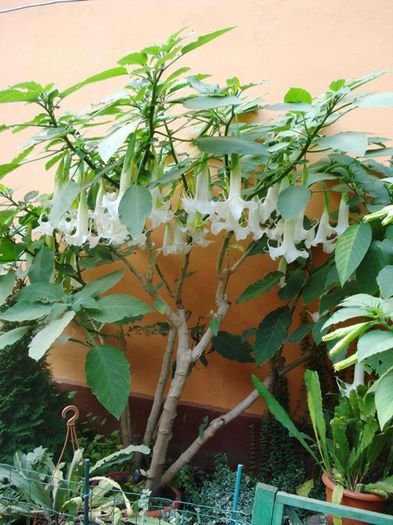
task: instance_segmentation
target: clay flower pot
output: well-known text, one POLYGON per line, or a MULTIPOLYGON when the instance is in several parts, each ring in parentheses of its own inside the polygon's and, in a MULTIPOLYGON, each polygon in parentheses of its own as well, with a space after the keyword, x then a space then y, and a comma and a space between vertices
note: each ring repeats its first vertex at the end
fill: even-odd
MULTIPOLYGON (((386 500, 378 495, 356 492, 345 489, 342 497, 341 504, 347 506, 381 513, 385 510, 386 504, 386 500)), ((322 476, 322 480, 326 488, 326 502, 332 502, 332 494, 336 484, 331 479, 326 471, 322 476)), ((363 525, 365 522, 354 520, 347 518, 342 518, 342 525, 363 525)), ((333 523, 333 517, 329 515, 327 518, 330 525, 333 523)))
POLYGON ((182 495, 180 491, 174 487, 171 486, 170 488, 173 493, 174 497, 174 500, 167 506, 161 509, 147 511, 147 516, 150 517, 160 518, 171 510, 176 510, 180 508, 182 495))

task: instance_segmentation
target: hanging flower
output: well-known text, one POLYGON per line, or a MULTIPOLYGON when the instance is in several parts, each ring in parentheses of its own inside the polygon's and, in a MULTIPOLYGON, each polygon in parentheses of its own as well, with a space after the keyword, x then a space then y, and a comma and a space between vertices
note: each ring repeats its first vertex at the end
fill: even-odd
POLYGON ((279 182, 270 187, 269 188, 265 197, 263 201, 261 202, 260 207, 261 220, 264 223, 269 219, 271 215, 277 208, 277 202, 279 194, 280 186, 279 182))
POLYGON ((337 234, 337 238, 340 237, 349 226, 349 207, 347 202, 347 198, 346 194, 342 194, 339 207, 338 218, 337 224, 335 230, 337 234))
POLYGON ((382 209, 372 213, 365 215, 364 219, 367 223, 375 219, 382 219, 382 225, 387 225, 393 222, 393 205, 389 205, 382 208, 382 209))
POLYGON ((283 228, 283 235, 282 242, 277 247, 273 247, 269 245, 269 254, 273 260, 279 257, 283 256, 287 262, 289 264, 293 262, 300 257, 307 258, 309 254, 306 250, 300 250, 296 248, 295 239, 295 234, 296 220, 295 219, 287 221, 284 221, 283 228))
POLYGON ((164 234, 163 244, 161 249, 164 255, 175 254, 187 253, 192 247, 186 243, 186 236, 184 232, 184 228, 176 221, 173 222, 166 224, 164 234), (172 227, 173 229, 173 238, 172 235, 172 227))
POLYGON ((295 231, 295 242, 298 243, 304 241, 305 246, 309 249, 313 242, 315 235, 315 229, 316 225, 314 225, 308 230, 304 228, 304 210, 299 215, 296 220, 295 231))
POLYGON ((90 236, 89 225, 89 212, 87 202, 86 195, 83 191, 80 195, 78 208, 75 226, 72 233, 65 232, 65 238, 67 243, 71 245, 80 246, 84 245, 89 239, 90 247, 96 246, 100 238, 90 236))
POLYGON ((120 221, 118 213, 115 213, 115 206, 108 209, 108 200, 112 199, 113 203, 117 198, 116 194, 112 193, 105 193, 105 187, 102 181, 97 194, 95 209, 92 215, 93 220, 95 225, 96 233, 98 239, 103 239, 107 244, 120 245, 127 241, 129 237, 129 233, 127 229, 120 221))
POLYGON ((352 384, 347 383, 337 378, 336 379, 339 390, 341 395, 346 397, 350 396, 351 391, 356 391, 359 385, 364 385, 364 370, 361 363, 357 362, 354 367, 354 375, 352 384))
POLYGON ((336 229, 331 226, 329 222, 329 213, 326 205, 320 219, 316 235, 311 245, 316 246, 322 244, 324 253, 330 253, 334 250, 336 235, 336 229), (329 238, 333 236, 332 240, 329 238))
POLYGON ((170 209, 170 200, 165 201, 165 200, 159 187, 157 186, 150 190, 152 198, 152 209, 149 216, 150 222, 153 229, 157 228, 160 224, 165 224, 171 221, 175 213, 170 209))
POLYGON ((256 201, 256 207, 249 209, 248 222, 248 231, 252 236, 254 241, 258 240, 263 237, 265 233, 265 229, 261 227, 261 222, 260 203, 256 201))
POLYGON ((196 189, 194 198, 186 197, 182 197, 182 205, 187 214, 198 212, 203 215, 210 215, 213 211, 213 202, 211 199, 209 186, 210 182, 209 167, 205 161, 202 170, 197 174, 196 181, 196 189))
POLYGON ((200 212, 195 212, 187 215, 187 222, 186 227, 182 230, 190 236, 192 240, 192 244, 202 247, 205 247, 213 241, 207 240, 208 229, 204 220, 200 212))

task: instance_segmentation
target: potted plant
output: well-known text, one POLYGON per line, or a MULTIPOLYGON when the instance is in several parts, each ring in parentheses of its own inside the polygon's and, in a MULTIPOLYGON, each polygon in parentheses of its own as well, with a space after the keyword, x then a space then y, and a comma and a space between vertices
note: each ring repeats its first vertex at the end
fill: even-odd
MULTIPOLYGON (((259 393, 264 399, 270 411, 278 421, 286 427, 290 434, 302 444, 322 470, 322 480, 326 487, 326 496, 328 501, 380 512, 384 510, 386 498, 393 493, 393 457, 392 448, 393 426, 387 426, 381 431, 377 420, 374 395, 364 384, 350 391, 348 396, 341 395, 330 419, 323 409, 322 396, 318 374, 314 371, 306 370, 305 381, 307 392, 307 403, 314 433, 314 439, 299 431, 283 408, 260 380, 253 375, 253 382, 259 393)), ((346 523, 354 523, 352 519, 346 523)))

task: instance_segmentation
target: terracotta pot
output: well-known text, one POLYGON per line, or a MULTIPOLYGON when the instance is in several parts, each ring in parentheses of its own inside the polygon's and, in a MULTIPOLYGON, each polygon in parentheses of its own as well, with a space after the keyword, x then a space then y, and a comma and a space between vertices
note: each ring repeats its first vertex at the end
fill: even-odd
MULTIPOLYGON (((345 489, 342 497, 341 504, 346 506, 377 512, 384 512, 386 505, 386 500, 383 498, 373 494, 355 492, 345 489)), ((332 494, 336 485, 325 471, 322 476, 322 480, 326 488, 326 502, 332 502, 332 494)), ((362 525, 367 522, 358 521, 347 518, 342 518, 342 525, 362 525)), ((330 514, 327 518, 329 524, 332 525, 333 521, 333 517, 330 514)))

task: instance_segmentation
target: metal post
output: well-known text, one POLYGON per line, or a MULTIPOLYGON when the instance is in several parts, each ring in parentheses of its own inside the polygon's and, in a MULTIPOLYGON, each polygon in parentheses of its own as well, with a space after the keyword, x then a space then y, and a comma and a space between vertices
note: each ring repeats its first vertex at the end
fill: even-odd
POLYGON ((237 470, 235 488, 233 500, 232 513, 231 520, 231 524, 234 525, 237 523, 237 513, 240 490, 241 478, 242 477, 243 465, 239 464, 237 468, 237 470))
POLYGON ((85 459, 84 464, 84 490, 83 494, 84 504, 84 525, 89 525, 89 485, 90 465, 90 461, 89 459, 85 459))

